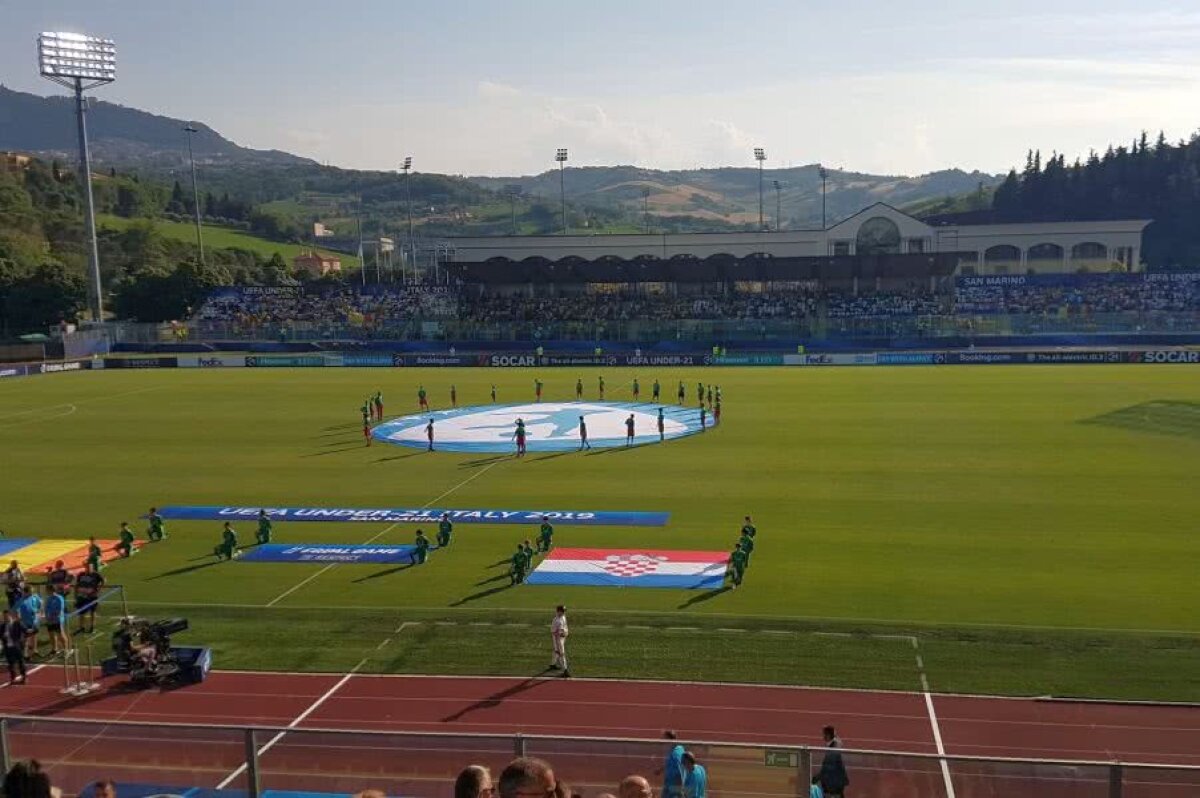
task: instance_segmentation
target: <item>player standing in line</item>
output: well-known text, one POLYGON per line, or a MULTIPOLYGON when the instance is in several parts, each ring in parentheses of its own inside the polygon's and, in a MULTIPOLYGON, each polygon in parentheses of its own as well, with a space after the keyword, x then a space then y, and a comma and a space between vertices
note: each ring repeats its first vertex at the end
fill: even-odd
POLYGON ((747 569, 751 561, 755 543, 753 537, 744 533, 740 539, 739 544, 745 553, 745 564, 747 569))
POLYGON ((566 641, 569 634, 565 605, 557 605, 556 614, 551 625, 553 652, 553 660, 551 668, 561 670, 562 677, 570 677, 565 647, 566 641))
POLYGON ((526 429, 522 418, 518 418, 513 436, 515 438, 517 450, 517 456, 520 457, 524 456, 526 452, 526 429))
POLYGON ((536 403, 540 403, 542 399, 543 385, 541 380, 535 378, 535 399, 536 403))
POLYGON ((603 401, 605 397, 605 382, 603 376, 599 376, 598 380, 599 386, 599 397, 600 401, 603 401))
POLYGON ((76 614, 79 619, 79 628, 77 633, 81 634, 85 632, 84 623, 85 615, 89 621, 89 628, 85 631, 89 633, 94 632, 97 603, 100 592, 104 585, 104 579, 102 575, 89 565, 84 572, 79 575, 75 583, 75 600, 76 614))
POLYGON ((640 386, 639 381, 636 376, 633 380, 632 389, 633 401, 638 402, 640 398, 640 386))
POLYGON ((223 558, 230 561, 237 555, 238 542, 236 532, 232 526, 231 522, 225 521, 222 532, 222 542, 214 548, 214 554, 219 560, 223 558))
POLYGON ((747 555, 741 546, 739 540, 739 544, 735 546, 729 558, 730 574, 733 590, 741 584, 745 573, 747 562, 747 555))
POLYGON ((652 402, 657 403, 660 401, 661 387, 659 381, 656 377, 652 385, 652 402))
POLYGON ((659 406, 657 418, 657 427, 661 442, 665 441, 665 429, 664 408, 660 407, 659 406))
POLYGON ((372 445, 371 428, 369 421, 364 419, 362 431, 366 446, 370 447, 372 445))
POLYGON ((525 553, 524 547, 519 543, 515 552, 510 559, 511 564, 509 573, 511 586, 524 582, 526 566, 525 553))
POLYGON ((364 426, 369 426, 371 422, 371 403, 369 399, 363 401, 360 411, 362 415, 362 421, 364 426))
POLYGON ((167 536, 162 516, 158 514, 157 508, 151 507, 148 514, 149 528, 147 534, 149 542, 158 542, 166 539, 167 536))
POLYGON ((434 452, 434 421, 431 417, 428 421, 426 428, 426 433, 428 441, 428 452, 434 452))
POLYGON ((376 419, 379 423, 383 421, 384 408, 382 391, 378 389, 373 398, 373 402, 376 419))
POLYGON ((718 385, 715 389, 715 394, 716 402, 721 402, 722 398, 721 387, 718 385))
POLYGON ((414 548, 410 555, 410 565, 419 565, 423 564, 427 561, 430 544, 422 529, 417 529, 415 535, 414 548))
POLYGON ((582 378, 577 378, 575 389, 576 400, 578 401, 582 400, 583 390, 583 385, 582 378))
POLYGON ((707 413, 705 408, 702 402, 701 402, 699 410, 701 427, 702 432, 706 431, 707 427, 707 413))
POLYGON ((89 538, 89 544, 87 549, 86 562, 94 566, 97 571, 101 570, 103 565, 102 558, 102 551, 100 546, 96 542, 94 536, 89 538))
POLYGON ((535 550, 530 540, 526 539, 523 544, 522 548, 524 559, 525 571, 526 575, 533 570, 533 564, 535 556, 535 550))
POLYGON ((436 538, 438 547, 443 548, 449 546, 451 542, 453 529, 453 525, 449 518, 448 513, 443 513, 439 522, 438 530, 436 538))
POLYGON ((757 531, 755 526, 752 522, 751 515, 746 515, 744 518, 744 523, 741 529, 741 534, 752 538, 756 537, 757 531))
POLYGON ((261 508, 257 520, 258 525, 256 533, 256 541, 259 545, 268 544, 271 542, 273 530, 273 524, 266 510, 261 508))
POLYGON ((698 382, 697 387, 697 398, 698 404, 703 405, 704 401, 704 388, 703 384, 698 382))
POLYGON ((626 439, 626 447, 633 445, 635 434, 635 421, 634 414, 631 413, 625 423, 627 432, 626 439))
POLYGON ((685 399, 686 395, 684 382, 681 379, 679 382, 677 394, 677 403, 681 406, 685 403, 685 399))
POLYGON ((134 532, 130 529, 128 522, 122 522, 119 531, 119 541, 115 549, 122 558, 129 558, 135 551, 133 545, 135 538, 134 532))
POLYGON ((579 451, 586 449, 592 449, 588 440, 588 434, 584 416, 579 416, 579 432, 580 440, 579 451))
POLYGON ((419 385, 418 393, 419 409, 428 411, 429 407, 427 400, 427 394, 423 386, 424 385, 419 385))
POLYGON ((453 383, 450 387, 450 399, 452 407, 457 407, 457 394, 456 387, 453 383))
POLYGON ((707 401, 709 409, 711 410, 713 406, 713 392, 711 384, 707 389, 707 401))
POLYGON ((547 516, 543 515, 539 533, 537 551, 542 553, 549 552, 553 545, 554 528, 550 523, 547 516))
POLYGON ((491 386, 491 400, 494 405, 497 400, 497 394, 496 387, 493 383, 491 386))
POLYGON ((715 426, 720 423, 721 409, 721 403, 719 397, 715 403, 713 410, 713 425, 715 426))

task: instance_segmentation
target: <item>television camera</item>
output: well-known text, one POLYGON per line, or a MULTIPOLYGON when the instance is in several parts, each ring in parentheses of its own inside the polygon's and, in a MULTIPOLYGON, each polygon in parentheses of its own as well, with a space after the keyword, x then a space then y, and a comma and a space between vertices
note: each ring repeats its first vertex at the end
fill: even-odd
POLYGON ((188 629, 188 620, 181 618, 153 621, 130 616, 123 618, 113 636, 112 645, 120 670, 129 674, 131 682, 137 686, 161 685, 170 682, 180 675, 181 667, 178 657, 171 647, 170 636, 188 629))

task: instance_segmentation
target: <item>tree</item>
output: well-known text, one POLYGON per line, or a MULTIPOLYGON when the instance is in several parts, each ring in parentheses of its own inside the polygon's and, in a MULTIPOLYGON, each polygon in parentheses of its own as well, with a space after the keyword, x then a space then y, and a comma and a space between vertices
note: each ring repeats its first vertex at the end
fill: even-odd
POLYGON ((14 279, 4 291, 4 326, 14 333, 41 331, 64 320, 73 321, 86 305, 87 293, 83 276, 56 262, 47 262, 40 265, 30 274, 14 279))

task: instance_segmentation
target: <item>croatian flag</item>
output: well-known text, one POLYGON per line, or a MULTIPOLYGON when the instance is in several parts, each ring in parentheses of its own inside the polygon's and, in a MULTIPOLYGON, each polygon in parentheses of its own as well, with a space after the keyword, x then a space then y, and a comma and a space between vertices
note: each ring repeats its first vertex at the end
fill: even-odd
POLYGON ((552 550, 527 579, 528 584, 658 588, 713 589, 723 586, 728 556, 725 552, 696 551, 557 548, 552 550))

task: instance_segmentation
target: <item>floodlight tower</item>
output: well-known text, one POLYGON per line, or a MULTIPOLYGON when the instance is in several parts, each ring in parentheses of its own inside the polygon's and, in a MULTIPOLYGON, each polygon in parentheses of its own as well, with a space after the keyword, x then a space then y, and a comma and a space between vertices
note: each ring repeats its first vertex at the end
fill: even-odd
POLYGON ((764 148, 755 148, 753 150, 755 159, 758 163, 759 181, 758 180, 759 194, 759 229, 763 231, 764 227, 763 185, 763 164, 766 159, 764 148))
POLYGON ((412 167, 412 156, 406 156, 402 164, 401 169, 404 175, 404 179, 406 198, 407 232, 409 257, 411 258, 413 274, 415 277, 416 271, 416 252, 413 229, 412 209, 410 176, 412 167))
POLYGON ((194 215, 199 256, 201 266, 205 265, 205 260, 202 233, 201 217, 196 170, 195 165, 192 141, 194 135, 199 130, 189 123, 183 129, 187 136, 194 201, 194 215))
POLYGON ((567 214, 565 200, 565 179, 564 175, 565 163, 568 159, 568 150, 565 148, 557 148, 555 159, 560 167, 560 190, 562 221, 562 234, 567 235, 567 214))
POLYGON ((822 230, 826 229, 826 186, 828 177, 828 173, 825 167, 819 165, 818 170, 821 183, 822 211, 822 230))
POLYGON ((115 44, 112 40, 65 32, 42 32, 38 38, 39 69, 42 76, 72 90, 75 95, 82 188, 85 204, 85 222, 88 242, 91 312, 96 323, 103 321, 103 301, 92 189, 90 156, 87 137, 85 90, 115 81, 115 44))

